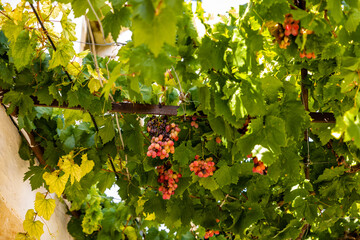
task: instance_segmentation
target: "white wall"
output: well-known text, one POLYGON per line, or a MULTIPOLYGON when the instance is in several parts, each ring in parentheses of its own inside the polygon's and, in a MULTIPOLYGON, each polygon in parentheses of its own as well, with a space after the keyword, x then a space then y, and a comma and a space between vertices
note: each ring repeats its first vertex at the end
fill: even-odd
MULTIPOLYGON (((23 182, 24 173, 28 171, 29 163, 21 159, 18 154, 18 151, 21 141, 20 135, 2 106, 0 106, 0 205, 6 205, 7 210, 0 209, 0 211, 4 211, 8 210, 13 214, 6 214, 6 216, 2 216, 1 222, 16 222, 16 218, 20 219, 18 228, 22 229, 22 222, 28 209, 34 209, 35 196, 38 191, 45 193, 45 189, 39 189, 32 191, 29 181, 23 182), (8 220, 3 218, 8 216, 8 220)), ((44 221, 44 233, 41 239, 44 240, 58 239, 62 240, 73 239, 67 232, 67 223, 70 219, 66 212, 65 206, 56 199, 56 207, 55 212, 51 217, 50 221, 44 221)), ((9 233, 10 229, 3 229, 4 225, 0 231, 0 240, 5 239, 14 239, 15 235, 13 238, 8 238, 4 235, 9 233)), ((40 221, 40 218, 35 219, 40 221)))

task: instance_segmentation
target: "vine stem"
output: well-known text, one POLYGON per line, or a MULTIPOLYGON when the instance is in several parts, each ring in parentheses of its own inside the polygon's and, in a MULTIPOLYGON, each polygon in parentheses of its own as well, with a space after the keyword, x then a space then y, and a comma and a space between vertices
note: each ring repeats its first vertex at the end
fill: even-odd
POLYGON ((12 20, 12 18, 11 18, 6 14, 2 11, 0 11, 0 15, 1 14, 10 20, 12 20))
MULTIPOLYGON (((181 83, 178 76, 177 72, 175 70, 174 66, 172 66, 172 70, 174 71, 176 79, 177 79, 179 85, 180 91, 180 97, 183 98, 184 93, 182 88, 181 83)), ((182 107, 184 114, 184 120, 186 120, 185 112, 186 110, 183 104, 182 107)))
POLYGON ((108 158, 112 167, 114 172, 117 179, 118 181, 120 179, 118 175, 115 167, 113 161, 109 155, 108 158))
MULTIPOLYGON (((37 12, 35 8, 32 3, 29 2, 30 6, 32 9, 38 21, 41 26, 41 27, 49 41, 51 45, 55 52, 57 49, 53 41, 44 25, 37 12)), ((69 81, 73 81, 72 80, 69 74, 63 66, 63 69, 69 80, 69 81)))
MULTIPOLYGON (((93 57, 95 65, 96 72, 97 72, 101 87, 103 87, 103 81, 102 77, 100 73, 100 69, 97 60, 97 55, 95 46, 95 42, 93 32, 92 32, 90 24, 89 19, 87 19, 87 24, 88 24, 90 39, 91 37, 92 47, 93 57)), ((115 113, 116 126, 117 126, 118 131, 119 135, 123 150, 125 149, 124 141, 122 135, 120 126, 119 122, 118 113, 115 113)), ((130 176, 129 173, 128 168, 124 168, 126 169, 128 179, 130 180, 130 176)), ((109 95, 110 100, 111 99, 113 103, 114 101, 114 99, 111 93, 109 95)), ((125 154, 125 160, 127 163, 127 154, 125 154)))
MULTIPOLYGON (((87 0, 88 3, 98 22, 100 27, 100 31, 101 31, 104 42, 106 43, 105 35, 104 32, 103 27, 101 21, 96 12, 90 1, 91 0, 87 0)), ((89 27, 90 29, 90 25, 89 23, 89 27)))

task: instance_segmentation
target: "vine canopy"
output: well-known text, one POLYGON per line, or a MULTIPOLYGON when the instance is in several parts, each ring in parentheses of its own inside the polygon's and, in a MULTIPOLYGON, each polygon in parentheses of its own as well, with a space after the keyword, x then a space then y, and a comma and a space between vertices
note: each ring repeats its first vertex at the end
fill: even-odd
POLYGON ((54 197, 66 199, 70 220, 67 231, 76 239, 356 239, 360 236, 360 117, 359 113, 360 53, 360 2, 356 0, 254 0, 215 18, 204 11, 201 2, 185 2, 178 0, 56 0, 22 1, 13 9, 8 3, 0 4, 0 99, 11 118, 16 117, 19 129, 24 129, 31 141, 29 145, 24 137, 18 153, 31 164, 23 180, 29 180, 33 190, 45 186, 47 193, 37 192, 34 207, 25 216, 23 233, 18 233, 16 239, 39 239, 45 230, 44 225, 56 208, 54 197), (87 34, 88 50, 79 53, 74 47, 76 26, 71 19, 72 13, 75 18, 85 16, 87 25, 97 23, 102 37, 111 45, 125 29, 131 29, 132 37, 111 57, 99 57, 92 31, 87 34), (114 185, 118 186, 119 200, 103 193, 114 185), (58 33, 54 27, 58 21, 63 29, 58 33), (168 231, 160 230, 165 225, 168 231))

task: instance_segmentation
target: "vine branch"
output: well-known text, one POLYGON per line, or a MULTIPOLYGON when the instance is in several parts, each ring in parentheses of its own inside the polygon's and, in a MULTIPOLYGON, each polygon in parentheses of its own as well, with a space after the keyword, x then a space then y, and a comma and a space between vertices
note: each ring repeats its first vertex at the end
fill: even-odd
MULTIPOLYGON (((55 52, 57 49, 53 41, 44 25, 37 12, 35 8, 32 3, 29 2, 30 6, 32 9, 38 21, 41 26, 41 27, 49 41, 51 45, 55 52)), ((69 80, 69 81, 73 81, 72 80, 69 74, 65 69, 63 66, 63 69, 69 80)))

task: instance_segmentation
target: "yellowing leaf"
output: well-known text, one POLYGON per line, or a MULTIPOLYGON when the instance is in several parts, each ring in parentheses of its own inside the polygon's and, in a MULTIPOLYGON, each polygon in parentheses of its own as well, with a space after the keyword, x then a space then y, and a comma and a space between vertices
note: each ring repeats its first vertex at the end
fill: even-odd
POLYGON ((155 220, 155 213, 150 213, 152 214, 148 213, 145 218, 145 220, 151 221, 155 220))
POLYGON ((72 185, 73 184, 75 179, 79 182, 82 176, 81 173, 81 169, 79 165, 73 162, 73 160, 65 159, 64 159, 62 164, 61 167, 61 168, 65 173, 66 174, 70 175, 70 180, 72 185))
POLYGON ((47 172, 43 174, 43 177, 47 185, 49 185, 49 189, 51 193, 55 192, 56 193, 58 197, 60 197, 64 190, 69 177, 69 174, 64 174, 63 176, 59 177, 60 170, 57 170, 51 173, 51 174, 47 172))
POLYGON ((94 163, 92 160, 88 160, 87 155, 88 154, 84 154, 83 156, 82 154, 82 162, 80 166, 81 170, 81 178, 83 177, 92 170, 95 164, 94 163))
POLYGON ((44 225, 42 222, 38 221, 34 221, 34 218, 35 214, 33 209, 29 209, 26 214, 25 221, 24 219, 23 226, 24 230, 31 236, 36 237, 34 238, 40 239, 41 235, 44 233, 43 226, 44 225))
POLYGON ((86 51, 83 51, 75 55, 79 58, 82 59, 87 56, 90 52, 89 50, 84 50, 86 51))
POLYGON ((26 233, 17 233, 16 238, 15 236, 15 240, 34 240, 37 239, 33 237, 26 233))
POLYGON ((125 230, 124 231, 124 232, 129 240, 136 240, 138 239, 135 229, 131 226, 127 226, 125 230))
POLYGON ((69 63, 66 68, 66 69, 70 75, 76 76, 80 74, 81 72, 81 68, 82 68, 79 63, 74 61, 74 62, 69 63))
POLYGON ((40 216, 44 217, 44 219, 49 220, 55 209, 56 205, 55 200, 53 199, 46 199, 44 195, 39 192, 38 191, 36 195, 35 206, 35 210, 38 214, 40 216))
POLYGON ((88 84, 88 86, 90 90, 91 93, 98 91, 100 89, 101 85, 99 80, 95 78, 91 78, 91 79, 88 84))
POLYGON ((56 51, 54 51, 53 55, 50 61, 49 62, 49 68, 54 68, 60 65, 66 67, 75 54, 75 51, 73 47, 73 43, 68 40, 63 38, 58 42, 56 51))

